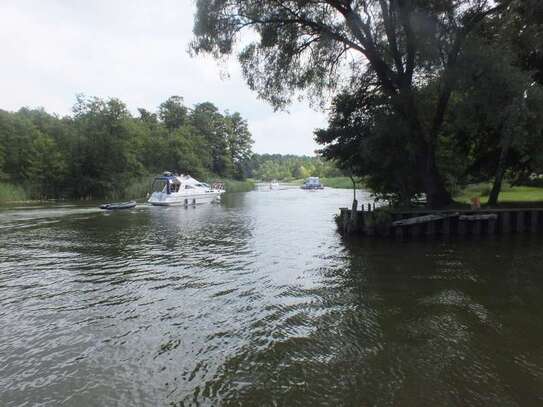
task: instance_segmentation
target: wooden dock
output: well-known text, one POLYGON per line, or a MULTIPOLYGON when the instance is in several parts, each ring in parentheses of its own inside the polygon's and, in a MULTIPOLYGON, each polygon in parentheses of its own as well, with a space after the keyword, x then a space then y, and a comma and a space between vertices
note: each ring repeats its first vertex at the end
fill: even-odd
POLYGON ((410 210, 376 209, 368 204, 367 210, 359 210, 354 213, 349 208, 341 208, 339 217, 337 219, 340 232, 347 234, 355 234, 371 236, 393 237, 403 239, 421 237, 452 236, 477 236, 504 235, 514 233, 535 233, 543 231, 543 208, 479 209, 461 209, 441 210, 419 209, 410 210))

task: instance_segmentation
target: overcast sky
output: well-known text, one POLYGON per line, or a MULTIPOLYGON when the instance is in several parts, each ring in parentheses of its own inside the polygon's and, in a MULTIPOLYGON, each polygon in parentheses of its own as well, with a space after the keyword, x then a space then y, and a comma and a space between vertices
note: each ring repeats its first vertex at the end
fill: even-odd
POLYGON ((125 102, 134 114, 139 106, 155 111, 158 105, 172 95, 183 96, 187 105, 208 101, 215 103, 221 110, 238 111, 247 119, 255 141, 254 150, 258 152, 312 154, 317 147, 313 140, 313 129, 325 125, 325 115, 299 103, 289 107, 290 113, 275 113, 267 103, 257 99, 256 94, 250 91, 241 76, 239 67, 234 60, 220 67, 213 59, 203 57, 190 58, 187 51, 192 32, 194 1, 188 0, 0 0, 0 109, 13 111, 23 106, 35 107, 42 106, 48 111, 63 114, 69 114, 77 93, 102 97, 117 97, 125 102))

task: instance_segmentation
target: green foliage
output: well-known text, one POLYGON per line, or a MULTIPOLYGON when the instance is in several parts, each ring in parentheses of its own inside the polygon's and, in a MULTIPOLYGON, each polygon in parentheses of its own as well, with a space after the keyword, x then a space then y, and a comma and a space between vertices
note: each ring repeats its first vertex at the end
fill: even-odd
POLYGON ((315 132, 317 142, 325 146, 320 152, 327 159, 334 160, 343 171, 357 177, 363 177, 367 186, 378 195, 399 203, 408 202, 423 190, 421 178, 417 176, 417 155, 413 140, 409 137, 405 120, 390 107, 388 100, 379 90, 372 87, 370 77, 367 83, 362 83, 360 91, 353 93, 343 92, 334 99, 327 129, 320 129, 315 132))
MULTIPOLYGON (((187 118, 187 108, 183 104, 183 98, 178 96, 171 96, 168 100, 162 103, 159 107, 158 116, 162 121, 167 129, 171 131, 172 130, 180 128, 185 122, 187 118)), ((152 118, 147 115, 142 115, 146 117, 144 119, 149 120, 152 118)))
POLYGON ((483 179, 493 179, 500 164, 500 154, 504 155, 502 165, 508 170, 511 178, 521 177, 541 169, 543 147, 541 139, 543 128, 543 87, 533 81, 531 73, 524 71, 517 66, 516 58, 512 51, 501 44, 489 43, 484 37, 474 39, 467 48, 458 68, 461 75, 458 81, 458 89, 453 98, 440 140, 440 150, 441 164, 449 175, 450 182, 460 186, 483 179))
MULTIPOLYGON (((202 179, 212 176, 224 178, 234 177, 241 180, 245 178, 251 153, 252 139, 246 122, 239 113, 221 113, 212 103, 206 102, 189 109, 184 106, 182 98, 173 96, 159 106, 157 114, 140 108, 138 119, 132 116, 123 102, 114 98, 106 100, 78 95, 72 116, 61 118, 47 113, 42 109, 31 110, 24 107, 17 112, 0 111, 0 181, 10 184, 22 185, 34 198, 76 198, 83 199, 144 197, 149 189, 149 176, 167 170, 189 174, 202 179)), ((9 196, 13 195, 11 186, 9 196)))
POLYGON ((0 182, 0 203, 6 202, 23 201, 28 200, 28 195, 22 187, 2 182, 0 182))
POLYGON ((266 154, 259 155, 255 153, 247 163, 246 173, 249 177, 264 181, 278 180, 287 181, 306 178, 310 176, 327 177, 335 177, 343 175, 342 171, 338 169, 333 161, 326 161, 319 157, 300 156, 292 155, 266 154))
POLYGON ((246 180, 242 181, 238 180, 233 180, 229 179, 231 180, 226 180, 224 181, 224 185, 226 192, 246 192, 250 191, 254 189, 256 185, 254 181, 250 180, 246 180))
POLYGON ((150 191, 152 183, 154 179, 154 175, 142 175, 142 176, 131 179, 121 193, 112 192, 108 194, 105 198, 113 200, 117 200, 127 198, 134 199, 138 199, 145 198, 150 191))
POLYGON ((229 153, 230 153, 229 159, 233 166, 233 173, 234 177, 241 179, 245 177, 249 170, 249 161, 252 155, 252 147, 253 141, 249 130, 247 121, 243 119, 239 113, 230 114, 227 112, 225 117, 226 125, 226 139, 229 153))
MULTIPOLYGON (((426 77, 413 86, 412 93, 418 104, 418 123, 424 128, 437 128, 432 146, 436 159, 436 169, 449 193, 457 194, 467 184, 495 179, 494 188, 498 192, 504 175, 516 183, 525 182, 531 175, 543 173, 543 88, 534 78, 539 78, 537 72, 526 69, 523 51, 515 45, 520 36, 534 46, 526 37, 514 30, 525 29, 533 33, 543 33, 542 19, 536 24, 519 25, 520 17, 510 10, 503 11, 499 18, 489 19, 472 30, 448 75, 450 89, 439 125, 433 112, 443 99, 443 81, 435 70, 430 69, 426 77)), ((327 158, 335 159, 340 167, 356 175, 365 177, 368 186, 379 195, 400 204, 408 204, 425 193, 427 180, 419 168, 422 161, 420 140, 413 136, 410 122, 414 116, 405 117, 395 106, 396 101, 376 85, 376 73, 366 72, 357 85, 358 89, 349 88, 334 98, 328 128, 316 131, 317 141, 325 146, 321 152, 327 158)), ((523 22, 533 21, 535 16, 531 16, 523 22)), ((538 68, 535 60, 532 68, 538 68)), ((489 196, 492 186, 487 191, 489 196)))
POLYGON ((38 131, 37 137, 33 140, 32 147, 33 156, 28 169, 28 175, 30 179, 30 184, 35 187, 34 193, 40 197, 57 196, 60 191, 60 187, 67 175, 67 165, 65 159, 59 147, 53 138, 38 131))
MULTIPOLYGON (((459 63, 474 34, 485 25, 503 25, 502 14, 511 13, 510 5, 522 7, 522 0, 462 0, 454 1, 432 0, 408 1, 385 0, 377 1, 328 1, 198 0, 192 48, 195 52, 212 54, 216 59, 236 52, 248 85, 276 108, 282 108, 302 91, 324 102, 329 94, 343 88, 346 95, 359 95, 367 91, 374 97, 367 100, 352 113, 353 124, 348 130, 334 136, 334 131, 320 137, 323 144, 335 144, 334 148, 328 148, 327 155, 342 162, 342 168, 356 175, 371 175, 369 181, 378 192, 406 201, 423 192, 431 206, 444 206, 452 200, 438 158, 438 145, 450 101, 456 89, 459 63)), ((531 43, 525 48, 532 52, 540 50, 531 43)), ((348 106, 336 107, 336 112, 348 112, 348 106)), ((520 22, 517 32, 525 28, 520 22)))

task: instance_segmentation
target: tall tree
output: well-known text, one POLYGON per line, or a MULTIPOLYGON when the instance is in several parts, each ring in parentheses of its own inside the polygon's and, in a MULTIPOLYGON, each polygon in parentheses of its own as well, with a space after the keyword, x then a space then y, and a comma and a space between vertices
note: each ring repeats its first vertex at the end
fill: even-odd
POLYGON ((7 179, 12 182, 21 183, 27 180, 29 167, 33 154, 33 149, 32 140, 36 137, 38 132, 36 128, 28 118, 17 115, 13 115, 8 112, 0 110, 0 145, 2 145, 3 155, 3 166, 2 171, 7 179))
POLYGON ((230 156, 232 162, 236 168, 236 176, 239 178, 243 178, 247 169, 245 167, 252 154, 252 146, 253 142, 251 134, 248 127, 247 121, 242 118, 240 114, 236 112, 231 115, 227 112, 225 116, 228 149, 230 156))
POLYGON ((533 77, 539 84, 543 84, 543 2, 539 0, 513 0, 509 9, 502 11, 497 30, 500 36, 499 40, 512 45, 518 57, 519 66, 531 73, 533 77))
POLYGON ((65 158, 62 151, 55 142, 53 138, 38 131, 32 143, 33 150, 28 170, 28 176, 31 184, 39 197, 56 197, 61 196, 61 189, 64 185, 63 182, 67 174, 67 168, 65 158))
POLYGON ((199 133, 200 137, 204 138, 208 145, 212 163, 212 172, 219 175, 228 176, 232 175, 233 163, 228 149, 227 136, 227 124, 222 115, 214 104, 210 102, 206 102, 195 105, 191 115, 191 123, 199 133))
MULTIPOLYGON (((183 98, 179 96, 172 96, 160 105, 158 115, 168 129, 172 130, 180 128, 185 122, 187 117, 187 108, 183 104, 183 98)), ((142 117, 143 120, 143 114, 142 117)))
POLYGON ((180 104, 180 99, 171 98, 161 105, 162 115, 160 120, 155 112, 139 109, 139 117, 133 117, 124 103, 117 99, 103 99, 78 95, 73 110, 73 115, 60 118, 41 109, 22 108, 16 112, 0 111, 0 181, 23 185, 33 196, 41 198, 57 198, 61 197, 88 198, 118 197, 136 193, 143 195, 149 175, 167 170, 183 172, 205 179, 213 177, 245 176, 245 172, 238 170, 245 167, 251 153, 251 140, 246 121, 238 114, 221 113, 218 108, 211 103, 200 104, 190 111, 180 104), (183 118, 177 121, 169 118, 183 118))
MULTIPOLYGON (((157 118, 157 114, 149 111, 143 108, 138 108, 138 111, 140 116, 140 120, 145 123, 150 124, 156 124, 158 120, 157 118)), ((167 114, 163 115, 167 117, 167 114)))
POLYGON ((440 133, 451 95, 456 85, 455 69, 459 55, 473 30, 484 20, 506 7, 512 1, 468 0, 318 0, 314 1, 284 0, 198 0, 192 48, 197 52, 206 52, 218 57, 232 53, 244 30, 252 28, 259 36, 243 48, 239 56, 248 85, 276 107, 284 106, 296 91, 308 89, 313 95, 322 95, 324 91, 335 88, 342 79, 358 83, 361 74, 369 70, 374 72, 377 85, 387 97, 397 113, 402 117, 409 131, 405 142, 411 144, 417 155, 417 171, 431 206, 442 206, 450 201, 450 194, 446 189, 436 161, 436 141, 440 133), (415 90, 417 85, 430 79, 438 82, 439 93, 429 121, 424 119, 428 112, 421 111, 421 103, 415 90))
POLYGON ((74 107, 74 118, 79 138, 76 155, 77 159, 74 170, 74 176, 79 176, 80 180, 76 185, 76 196, 105 196, 109 194, 122 194, 128 177, 140 174, 142 169, 141 164, 137 160, 136 149, 137 147, 129 130, 128 124, 131 117, 125 104, 119 100, 114 98, 107 100, 79 96, 74 107))

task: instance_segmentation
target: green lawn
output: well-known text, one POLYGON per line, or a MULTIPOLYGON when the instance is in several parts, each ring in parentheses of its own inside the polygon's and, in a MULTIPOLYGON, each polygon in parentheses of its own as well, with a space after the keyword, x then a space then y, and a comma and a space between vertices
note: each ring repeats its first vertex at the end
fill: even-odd
MULTIPOLYGON (((523 186, 517 186, 513 187, 506 185, 504 185, 498 199, 498 203, 530 202, 539 202, 543 201, 543 188, 523 186)), ((491 188, 491 184, 479 184, 475 185, 471 185, 467 187, 458 195, 454 198, 457 202, 466 203, 470 203, 472 197, 480 197, 483 204, 487 202, 491 188)))
MULTIPOLYGON (((326 187, 336 188, 343 189, 352 189, 353 185, 351 179, 348 177, 331 177, 329 178, 321 178, 320 180, 322 184, 326 187)), ((357 184, 357 188, 358 190, 361 186, 357 184)))

